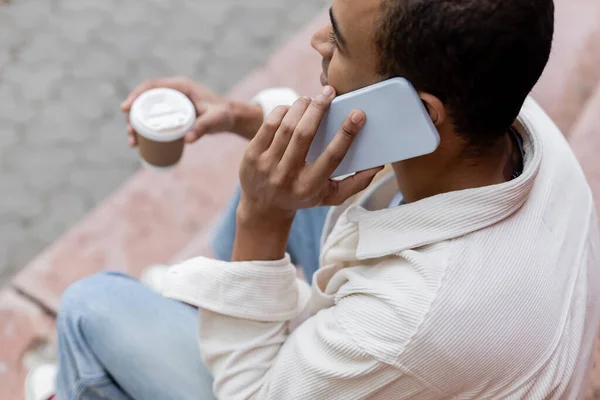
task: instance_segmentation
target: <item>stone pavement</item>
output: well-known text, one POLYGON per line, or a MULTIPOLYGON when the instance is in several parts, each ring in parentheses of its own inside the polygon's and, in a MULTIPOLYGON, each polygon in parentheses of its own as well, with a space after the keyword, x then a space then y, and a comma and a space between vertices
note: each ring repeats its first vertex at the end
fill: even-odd
POLYGON ((222 93, 226 92, 327 4, 328 0, 11 0, 5 4, 0 0, 0 194, 0 287, 32 258, 92 209, 138 169, 136 154, 127 147, 123 117, 117 108, 129 89, 144 79, 157 76, 187 75, 222 93))

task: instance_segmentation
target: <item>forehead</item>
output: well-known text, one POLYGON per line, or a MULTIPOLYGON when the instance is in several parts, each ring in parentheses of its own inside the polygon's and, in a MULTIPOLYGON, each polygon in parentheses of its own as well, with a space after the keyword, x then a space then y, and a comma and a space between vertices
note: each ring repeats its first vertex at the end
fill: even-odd
POLYGON ((374 29, 376 21, 379 15, 382 0, 332 0, 333 13, 342 33, 348 36, 353 36, 358 34, 365 38, 372 38, 371 34, 374 29))

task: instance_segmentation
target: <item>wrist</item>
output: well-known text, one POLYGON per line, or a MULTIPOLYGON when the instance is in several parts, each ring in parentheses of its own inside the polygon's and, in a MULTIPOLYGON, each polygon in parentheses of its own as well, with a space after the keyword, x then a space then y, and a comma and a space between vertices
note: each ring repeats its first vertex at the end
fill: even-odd
POLYGON ((242 194, 236 213, 236 219, 239 224, 249 228, 263 229, 267 231, 284 230, 294 222, 295 212, 291 211, 277 210, 272 208, 268 209, 265 209, 254 203, 250 200, 245 199, 242 194))
POLYGON ((263 122, 263 111, 260 105, 231 100, 229 106, 234 118, 234 125, 232 131, 236 134, 251 141, 260 128, 263 122))
POLYGON ((279 260, 284 257, 290 232, 294 217, 294 213, 284 215, 280 214, 258 212, 254 209, 240 201, 236 216, 236 233, 232 257, 232 261, 258 261, 279 260))

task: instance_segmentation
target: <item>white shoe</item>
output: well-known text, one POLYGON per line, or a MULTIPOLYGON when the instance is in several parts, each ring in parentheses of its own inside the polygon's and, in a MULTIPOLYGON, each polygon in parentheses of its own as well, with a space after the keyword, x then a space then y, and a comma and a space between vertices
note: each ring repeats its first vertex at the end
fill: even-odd
POLYGON ((57 367, 53 364, 43 364, 31 370, 27 376, 25 383, 25 400, 48 400, 55 394, 56 390, 57 367))
POLYGON ((142 273, 140 280, 144 285, 150 288, 156 292, 162 294, 164 286, 165 277, 167 273, 170 266, 168 265, 154 265, 145 269, 142 273))

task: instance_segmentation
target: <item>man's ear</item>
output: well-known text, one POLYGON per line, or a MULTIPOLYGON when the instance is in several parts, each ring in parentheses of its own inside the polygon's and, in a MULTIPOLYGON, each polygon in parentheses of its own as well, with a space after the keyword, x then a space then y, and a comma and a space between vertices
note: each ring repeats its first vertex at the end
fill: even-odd
POLYGON ((421 99, 425 105, 432 120, 435 126, 438 127, 442 125, 445 121, 447 117, 446 109, 443 103, 437 97, 432 95, 428 93, 420 92, 419 95, 421 99))

